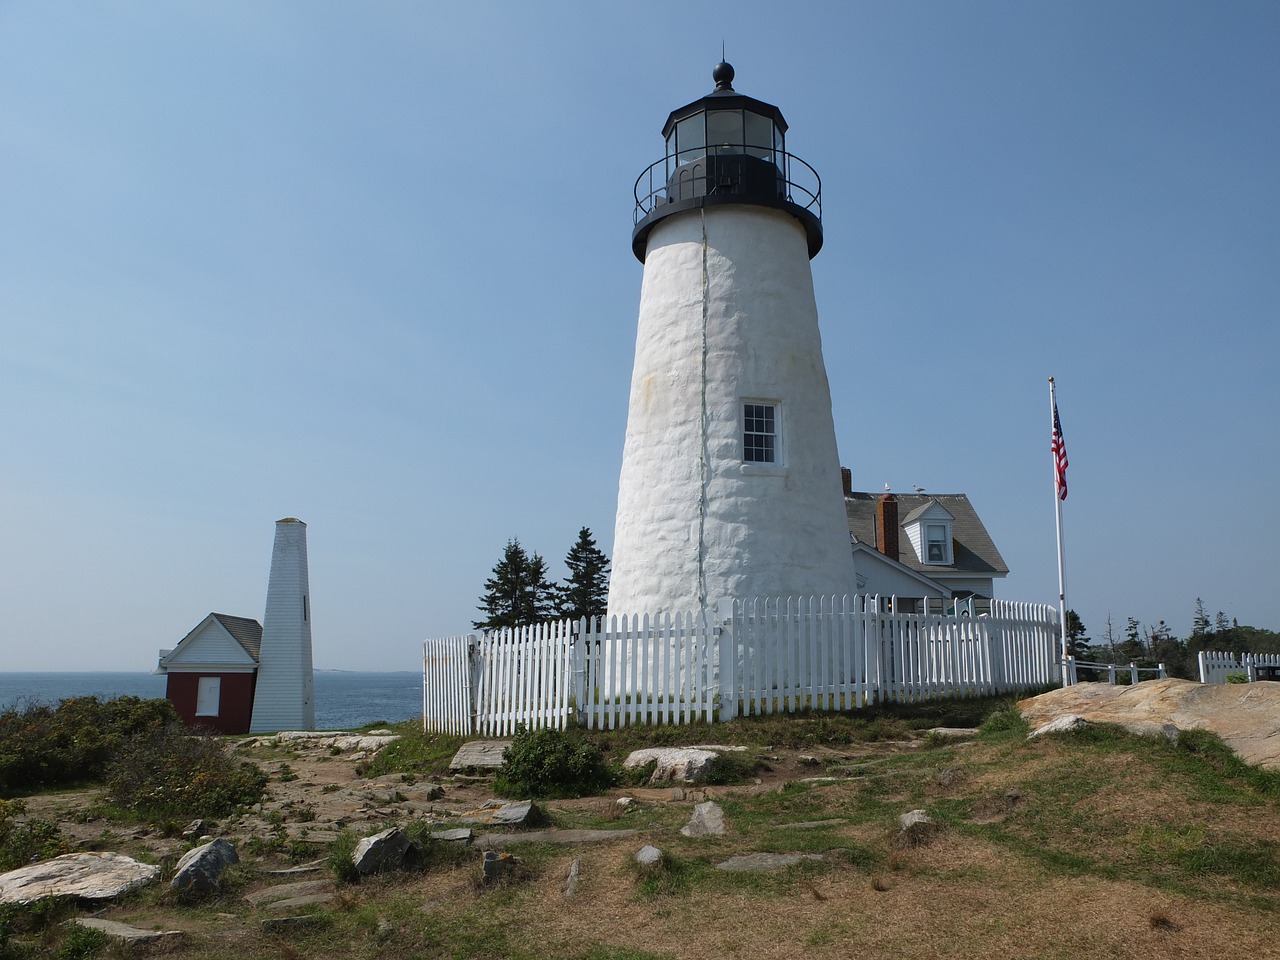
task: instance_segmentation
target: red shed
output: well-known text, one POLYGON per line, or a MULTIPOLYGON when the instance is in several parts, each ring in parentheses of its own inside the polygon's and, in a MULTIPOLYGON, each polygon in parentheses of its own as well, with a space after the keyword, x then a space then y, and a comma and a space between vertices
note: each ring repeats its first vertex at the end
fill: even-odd
POLYGON ((222 733, 247 733, 250 728, 263 627, 256 620, 211 612, 171 650, 162 651, 156 672, 168 676, 166 695, 183 721, 190 726, 207 727, 222 733))

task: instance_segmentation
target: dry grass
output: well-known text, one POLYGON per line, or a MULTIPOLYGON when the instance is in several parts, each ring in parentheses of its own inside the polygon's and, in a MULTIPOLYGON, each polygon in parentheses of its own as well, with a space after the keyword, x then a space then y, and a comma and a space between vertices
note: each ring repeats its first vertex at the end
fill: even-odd
POLYGON ((636 827, 637 837, 584 847, 525 846, 511 851, 523 860, 518 880, 486 887, 478 882, 480 857, 429 872, 381 875, 346 888, 320 911, 319 927, 286 937, 264 937, 258 924, 268 913, 243 901, 242 894, 270 881, 250 878, 245 888, 204 907, 183 907, 157 894, 112 909, 112 918, 190 932, 176 956, 239 960, 245 957, 332 958, 563 958, 567 960, 693 960, 875 957, 914 958, 1203 958, 1275 956, 1280 936, 1280 897, 1268 880, 1280 866, 1280 800, 1232 781, 1215 792, 1160 749, 1139 743, 1060 739, 1027 743, 1018 736, 970 744, 850 751, 827 762, 875 760, 864 779, 787 787, 785 780, 816 771, 781 754, 762 783, 707 789, 725 808, 729 830, 723 838, 689 839, 679 834, 700 794, 674 802, 638 801, 624 811, 612 796, 551 803, 553 820, 565 826, 636 827), (826 860, 762 876, 722 873, 713 865, 728 856, 757 850, 822 852, 826 860), (896 839, 896 815, 920 806, 940 824, 927 843, 907 846, 896 839), (630 858, 647 841, 669 854, 668 883, 646 883, 630 858), (581 859, 578 894, 567 900, 560 890, 572 860, 581 859), (835 821, 804 830, 794 824, 835 821))

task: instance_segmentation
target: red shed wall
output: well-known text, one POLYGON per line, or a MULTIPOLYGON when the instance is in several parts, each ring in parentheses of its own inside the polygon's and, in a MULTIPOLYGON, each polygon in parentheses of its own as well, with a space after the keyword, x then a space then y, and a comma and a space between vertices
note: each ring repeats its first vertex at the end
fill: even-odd
POLYGON ((248 733, 251 722, 256 673, 178 672, 170 669, 167 675, 166 695, 185 724, 194 727, 206 727, 222 733, 248 733), (219 712, 217 716, 196 716, 199 681, 203 677, 220 677, 219 712))

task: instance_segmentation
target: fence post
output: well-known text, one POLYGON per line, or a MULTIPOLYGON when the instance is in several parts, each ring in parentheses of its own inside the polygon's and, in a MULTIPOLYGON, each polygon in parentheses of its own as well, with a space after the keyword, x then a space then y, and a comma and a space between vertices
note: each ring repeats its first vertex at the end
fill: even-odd
MULTIPOLYGON (((734 719, 737 715, 737 708, 735 639, 743 610, 739 602, 733 602, 730 617, 718 626, 716 687, 720 701, 718 715, 719 720, 723 722, 734 719)), ((704 628, 708 628, 705 609, 702 614, 704 628)))
POLYGON ((1108 669, 1109 681, 1109 685, 1115 685, 1117 677, 1116 664, 1110 664, 1108 669))
POLYGON ((1131 685, 1135 686, 1139 683, 1137 666, 1136 661, 1130 661, 1130 669, 1131 685))
POLYGON ((1167 677, 1165 666, 1166 665, 1162 662, 1158 664, 1158 679, 1166 679, 1167 677))

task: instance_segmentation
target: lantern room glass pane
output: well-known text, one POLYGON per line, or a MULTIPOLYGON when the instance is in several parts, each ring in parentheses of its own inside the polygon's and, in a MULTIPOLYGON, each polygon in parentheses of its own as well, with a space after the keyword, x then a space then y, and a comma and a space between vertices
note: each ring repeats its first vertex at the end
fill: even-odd
POLYGON ((704 114, 698 114, 678 122, 675 130, 677 155, 677 164, 684 164, 704 155, 706 143, 705 135, 704 114))
POLYGON ((707 112, 707 142, 714 153, 741 153, 745 142, 743 126, 743 110, 721 110, 707 112))
POLYGON ((745 121, 745 144, 749 155, 769 160, 773 160, 774 125, 771 119, 761 115, 746 111, 744 115, 745 121))

